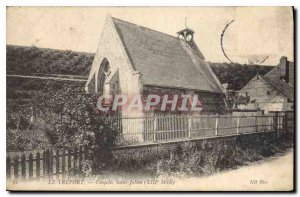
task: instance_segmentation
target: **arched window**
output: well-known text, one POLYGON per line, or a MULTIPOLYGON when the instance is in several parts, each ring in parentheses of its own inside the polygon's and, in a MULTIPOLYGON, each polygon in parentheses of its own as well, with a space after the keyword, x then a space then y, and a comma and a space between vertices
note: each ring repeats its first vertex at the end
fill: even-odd
POLYGON ((104 73, 107 78, 111 73, 111 69, 108 61, 106 60, 104 63, 104 73))
POLYGON ((104 58, 101 63, 99 68, 98 79, 98 90, 97 92, 101 94, 103 94, 105 90, 103 89, 105 89, 104 85, 105 86, 106 81, 109 77, 111 73, 111 70, 109 61, 105 58, 104 58))

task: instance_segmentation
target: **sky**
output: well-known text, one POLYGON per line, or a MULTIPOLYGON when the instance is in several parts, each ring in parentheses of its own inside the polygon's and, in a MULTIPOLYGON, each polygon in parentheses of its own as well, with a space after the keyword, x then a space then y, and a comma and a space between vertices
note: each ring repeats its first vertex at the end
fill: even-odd
POLYGON ((229 58, 236 62, 243 64, 253 60, 259 61, 268 56, 268 59, 263 63, 269 65, 277 65, 281 56, 287 56, 289 60, 293 61, 294 57, 293 24, 293 12, 291 7, 7 7, 7 44, 11 45, 34 46, 44 48, 48 48, 95 53, 101 34, 107 14, 111 16, 165 33, 176 36, 176 32, 185 28, 185 20, 188 27, 195 31, 194 39, 207 61, 216 62, 228 62, 222 52, 220 42, 220 37, 223 30, 230 21, 235 20, 227 29, 224 35, 223 44, 225 51, 229 58))

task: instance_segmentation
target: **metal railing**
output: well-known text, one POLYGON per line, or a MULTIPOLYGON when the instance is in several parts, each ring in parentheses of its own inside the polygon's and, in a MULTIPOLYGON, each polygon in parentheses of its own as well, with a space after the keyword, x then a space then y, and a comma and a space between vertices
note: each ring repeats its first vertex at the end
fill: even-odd
POLYGON ((162 142, 166 141, 190 139, 233 135, 274 131, 280 131, 284 129, 284 125, 285 115, 270 115, 248 116, 215 115, 198 116, 182 115, 153 115, 155 116, 133 117, 126 116, 113 118, 111 121, 117 128, 121 134, 120 138, 118 140, 117 144, 121 145, 134 144, 138 144, 148 142, 162 142))

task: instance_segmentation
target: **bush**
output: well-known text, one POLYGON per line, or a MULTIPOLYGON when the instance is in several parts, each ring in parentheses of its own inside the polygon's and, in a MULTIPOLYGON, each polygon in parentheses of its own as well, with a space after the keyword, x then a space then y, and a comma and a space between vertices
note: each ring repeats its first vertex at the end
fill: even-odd
POLYGON ((59 89, 56 89, 52 87, 45 87, 43 92, 38 92, 35 96, 33 106, 35 116, 39 118, 39 126, 47 135, 52 147, 57 148, 68 147, 72 148, 80 146, 86 147, 92 151, 92 154, 90 158, 92 161, 92 166, 93 172, 97 172, 101 168, 105 167, 110 164, 111 156, 110 150, 118 136, 118 132, 114 125, 111 125, 108 116, 104 114, 99 114, 96 108, 96 99, 95 95, 87 95, 80 86, 70 84, 69 86, 64 86, 59 89))
POLYGON ((47 147, 56 148, 68 147, 72 148, 80 146, 87 147, 93 152, 90 159, 91 165, 93 169, 93 173, 106 166, 111 159, 110 148, 113 145, 118 134, 114 124, 111 125, 109 119, 108 115, 98 113, 95 107, 97 99, 94 95, 86 95, 83 89, 84 84, 77 82, 67 82, 48 80, 29 79, 17 78, 7 78, 7 151, 21 151, 37 149, 43 149, 47 147))
POLYGON ((211 68, 222 84, 224 83, 228 83, 228 89, 233 90, 239 90, 245 86, 257 73, 261 75, 263 75, 270 71, 270 70, 274 68, 273 66, 252 65, 246 65, 227 63, 210 63, 211 68))

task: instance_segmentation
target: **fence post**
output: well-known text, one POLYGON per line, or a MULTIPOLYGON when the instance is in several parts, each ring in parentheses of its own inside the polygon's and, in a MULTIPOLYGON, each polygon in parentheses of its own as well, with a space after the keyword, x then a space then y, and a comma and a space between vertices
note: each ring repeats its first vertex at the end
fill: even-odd
POLYGON ((73 156, 74 170, 76 169, 77 159, 77 148, 75 147, 74 149, 73 156))
POLYGON ((154 119, 153 122, 154 126, 153 129, 154 127, 153 136, 153 141, 156 142, 156 138, 157 124, 157 116, 154 115, 154 119))
POLYGON ((66 177, 65 176, 65 149, 63 149, 62 152, 62 178, 66 177))
POLYGON ((49 163, 48 167, 49 171, 49 177, 52 178, 53 172, 53 150, 51 150, 53 149, 49 150, 49 163))
POLYGON ((239 132, 240 121, 240 117, 238 117, 237 120, 237 134, 239 134, 240 130, 239 132))
POLYGON ((218 136, 218 118, 219 118, 217 114, 216 118, 215 129, 215 136, 218 136))
POLYGON ((40 154, 41 153, 37 152, 36 157, 36 177, 39 181, 40 173, 40 154))
POLYGON ((43 151, 43 177, 45 180, 47 173, 47 160, 46 162, 47 158, 46 151, 43 151))
POLYGON ((68 148, 68 154, 67 152, 68 162, 68 173, 69 173, 71 166, 71 150, 72 149, 68 148))
POLYGON ((19 157, 17 156, 15 156, 14 161, 14 180, 17 180, 18 178, 18 169, 19 157))
POLYGON ((11 177, 11 160, 9 156, 6 158, 6 173, 7 179, 10 179, 11 177))
POLYGON ((283 128, 283 115, 281 114, 279 114, 278 119, 278 135, 280 136, 282 134, 283 128))
POLYGON ((269 124, 269 131, 272 131, 272 117, 270 115, 268 118, 269 122, 268 120, 269 124))
POLYGON ((33 156, 31 152, 29 155, 29 179, 32 179, 33 177, 33 156))
POLYGON ((285 133, 286 135, 288 132, 288 112, 285 112, 284 119, 284 125, 285 129, 284 127, 285 133))
POLYGON ((60 168, 59 161, 59 149, 57 149, 56 151, 55 158, 56 166, 56 170, 55 174, 56 172, 56 177, 59 178, 60 169, 59 166, 60 168))
POLYGON ((48 148, 46 151, 46 173, 49 178, 50 168, 50 152, 48 148))
POLYGON ((26 163, 25 154, 23 153, 21 157, 21 170, 22 180, 25 180, 26 178, 26 163))
POLYGON ((188 117, 188 138, 191 139, 191 127, 192 121, 192 117, 190 114, 188 117))
POLYGON ((81 172, 82 168, 82 148, 80 145, 79 150, 79 169, 81 172))
POLYGON ((277 138, 279 138, 279 121, 278 112, 275 112, 275 129, 277 138))
POLYGON ((45 169, 43 170, 45 170, 45 174, 44 178, 47 179, 49 175, 50 169, 49 170, 50 166, 50 161, 48 160, 50 160, 49 156, 50 156, 49 150, 48 148, 45 152, 45 157, 44 161, 45 165, 45 169))

